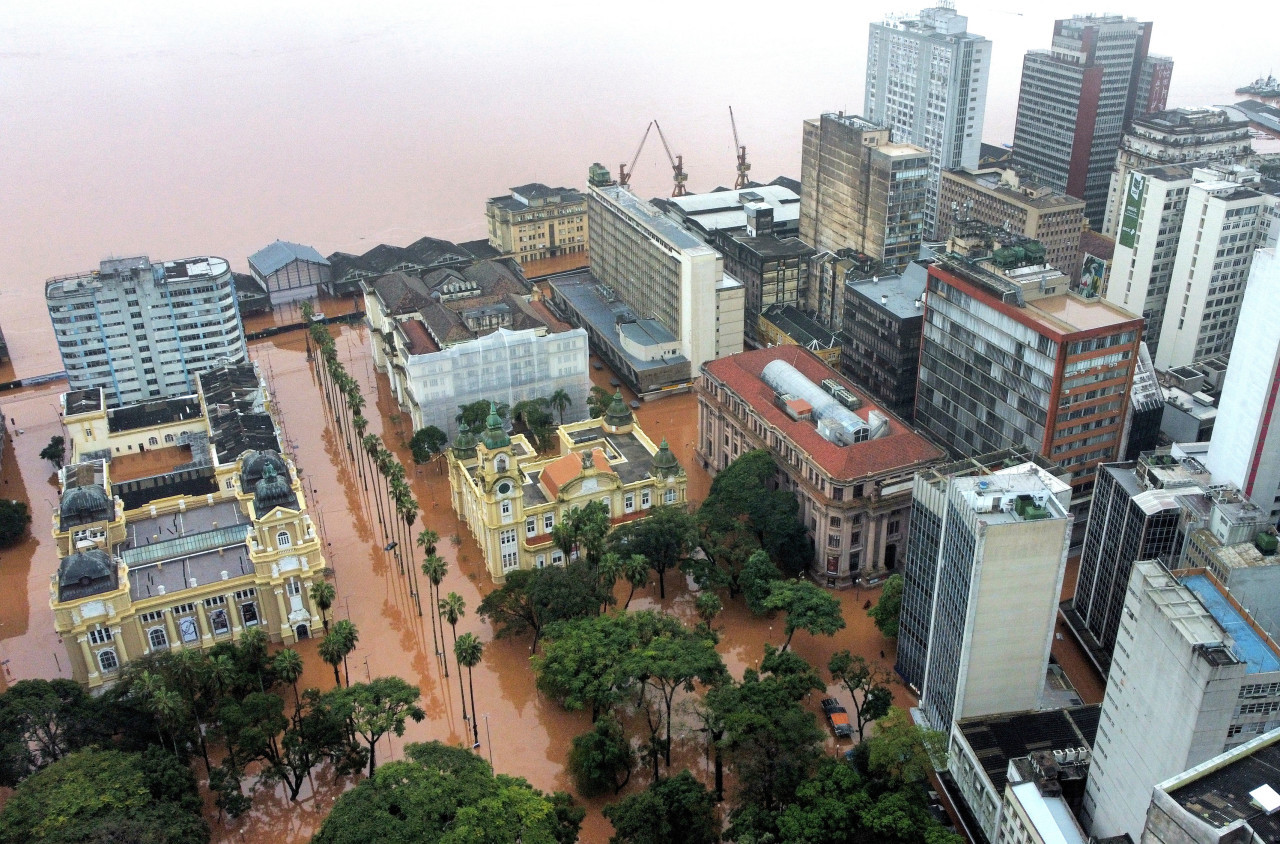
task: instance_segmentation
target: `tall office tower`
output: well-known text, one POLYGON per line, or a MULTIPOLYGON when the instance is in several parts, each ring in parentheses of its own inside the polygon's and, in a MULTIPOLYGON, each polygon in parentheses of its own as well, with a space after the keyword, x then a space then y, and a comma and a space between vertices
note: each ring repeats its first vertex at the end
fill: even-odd
POLYGON ((1147 326, 1143 334, 1158 370, 1165 371, 1230 351, 1253 255, 1272 233, 1280 206, 1280 184, 1263 178, 1255 171, 1235 165, 1210 163, 1174 165, 1130 172, 1106 297, 1118 306, 1142 311, 1147 326))
POLYGON ((1103 465, 1099 469, 1085 534, 1075 595, 1063 604, 1064 617, 1099 670, 1105 674, 1110 666, 1130 571, 1135 560, 1163 558, 1173 567, 1182 550, 1183 537, 1179 529, 1183 499, 1205 502, 1204 488, 1211 481, 1205 468, 1192 458, 1176 459, 1166 452, 1145 453, 1138 461, 1103 465))
POLYGON ((966 32, 968 18, 942 6, 923 10, 915 16, 893 18, 870 25, 864 111, 870 122, 889 127, 894 141, 922 146, 930 152, 930 176, 923 229, 927 238, 942 239, 948 232, 938 232, 938 191, 941 170, 977 166, 982 137, 991 44, 986 38, 966 32))
POLYGON ((959 455, 976 455, 1020 444, 1072 471, 1076 506, 1087 507, 1097 463, 1114 461, 1120 449, 1139 342, 1141 319, 1098 298, 1087 299, 1068 291, 1069 279, 1059 271, 1042 265, 1043 249, 1035 242, 1004 246, 988 229, 967 240, 953 236, 949 253, 929 267, 915 423, 959 455))
POLYGON ((104 387, 107 403, 113 407, 159 398, 190 394, 196 392, 196 374, 218 365, 246 363, 247 354, 232 275, 227 260, 215 257, 199 257, 153 264, 145 256, 102 261, 98 270, 50 279, 45 286, 46 302, 71 390, 104 387))
MULTIPOLYGON (((1142 561, 1134 564, 1125 592, 1124 612, 1095 742, 1081 818, 1085 830, 1098 839, 1126 834, 1134 841, 1149 841, 1141 836, 1154 785, 1280 725, 1280 649, 1212 577, 1188 571, 1176 577, 1156 561, 1142 561)), ((1211 839, 1187 837, 1161 840, 1202 841, 1211 839)))
POLYGON ((1096 230, 1102 227, 1110 179, 1123 131, 1133 117, 1164 108, 1171 60, 1147 56, 1153 24, 1115 16, 1081 16, 1056 21, 1051 49, 1029 51, 1024 59, 1013 146, 1014 167, 1026 168, 1057 189, 1086 201, 1086 218, 1096 230))
POLYGON ((1223 386, 1217 420, 1205 460, 1215 480, 1232 482, 1276 523, 1280 516, 1280 333, 1276 326, 1276 314, 1280 313, 1280 261, 1273 246, 1255 252, 1243 309, 1236 331, 1238 353, 1232 356, 1223 386))
MULTIPOLYGON (((918 146, 890 142, 890 130, 859 117, 838 113, 804 121, 800 223, 800 239, 821 251, 856 250, 881 261, 886 271, 899 271, 919 256, 930 169, 930 152, 918 146)), ((833 298, 835 312, 840 309, 842 296, 838 291, 833 298)))
POLYGON ((933 575, 920 709, 933 728, 949 731, 954 720, 994 713, 1037 708, 1041 702, 1071 530, 1070 487, 1033 463, 1026 463, 987 475, 954 477, 933 483, 916 480, 914 506, 924 507, 937 520, 936 531, 926 531, 934 546, 918 549, 925 576, 933 575))
POLYGON ((1249 132, 1249 121, 1237 118, 1220 108, 1179 108, 1135 117, 1130 127, 1124 132, 1110 181, 1107 206, 1102 232, 1112 238, 1116 237, 1123 205, 1124 189, 1130 172, 1147 168, 1189 162, 1218 161, 1230 164, 1241 164, 1252 151, 1249 132))

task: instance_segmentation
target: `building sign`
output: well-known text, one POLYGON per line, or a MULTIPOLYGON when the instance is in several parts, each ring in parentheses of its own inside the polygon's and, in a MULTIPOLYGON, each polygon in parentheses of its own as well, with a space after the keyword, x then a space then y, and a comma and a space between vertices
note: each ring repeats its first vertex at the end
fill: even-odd
POLYGON ((1123 246, 1133 248, 1135 240, 1140 208, 1145 193, 1146 177, 1142 174, 1134 171, 1129 177, 1124 208, 1119 231, 1118 242, 1123 246))
POLYGON ((1091 298, 1100 295, 1106 280, 1108 263, 1105 259, 1086 253, 1083 260, 1080 282, 1077 292, 1081 295, 1091 298))

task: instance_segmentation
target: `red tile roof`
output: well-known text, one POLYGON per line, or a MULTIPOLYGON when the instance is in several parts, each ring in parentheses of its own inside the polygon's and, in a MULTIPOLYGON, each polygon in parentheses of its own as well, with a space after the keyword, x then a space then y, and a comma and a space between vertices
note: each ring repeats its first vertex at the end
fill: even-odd
MULTIPOLYGON (((564 486, 582 473, 582 460, 580 452, 571 452, 546 465, 541 472, 540 480, 547 491, 550 499, 554 500, 564 486)), ((593 463, 598 471, 616 473, 601 448, 597 447, 592 451, 593 463)))
POLYGON ((797 346, 777 346, 738 354, 705 363, 704 370, 723 383, 767 422, 786 436, 835 480, 853 480, 906 469, 915 465, 943 459, 943 451, 912 431, 905 423, 873 401, 867 395, 805 348, 797 346), (775 360, 786 361, 816 385, 826 378, 835 378, 864 403, 855 413, 865 419, 870 410, 880 411, 889 421, 889 433, 883 437, 847 446, 836 445, 819 435, 813 422, 793 421, 774 402, 776 392, 759 377, 765 366, 775 360))
POLYGON ((408 354, 413 355, 421 355, 440 351, 439 347, 432 338, 426 328, 421 322, 411 319, 398 324, 403 332, 408 342, 408 354))

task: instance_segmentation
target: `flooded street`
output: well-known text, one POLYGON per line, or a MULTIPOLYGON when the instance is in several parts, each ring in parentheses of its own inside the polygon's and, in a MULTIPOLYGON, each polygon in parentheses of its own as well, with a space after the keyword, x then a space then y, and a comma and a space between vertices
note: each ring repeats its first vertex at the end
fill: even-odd
MULTIPOLYGON (((405 548, 383 551, 392 537, 379 522, 379 491, 362 459, 352 459, 306 358, 304 332, 295 331, 251 344, 251 352, 276 397, 287 444, 301 472, 311 512, 322 530, 338 596, 330 617, 351 619, 359 631, 359 644, 348 661, 353 681, 394 674, 418 685, 427 719, 379 746, 379 762, 401 758, 405 742, 433 740, 470 746, 472 730, 464 720, 448 625, 449 677, 445 677, 437 659, 425 596, 420 617, 415 592, 427 586, 419 571, 414 582, 399 567, 418 564, 418 549, 398 560, 405 548)), ((412 533, 429 526, 441 535, 438 551, 450 565, 441 593, 458 592, 467 603, 457 633, 474 632, 485 642, 484 659, 474 671, 481 746, 479 750, 502 773, 523 776, 541 790, 574 790, 564 766, 572 738, 590 728, 588 713, 568 713, 537 690, 529 662, 528 638, 494 641, 491 627, 475 615, 475 607, 492 587, 471 534, 452 514, 441 458, 431 465, 414 466, 407 447, 409 419, 393 406, 386 380, 373 370, 366 326, 332 326, 340 358, 367 398, 371 432, 380 434, 405 466, 422 511, 412 533)), ((3 493, 29 501, 34 516, 31 537, 0 555, 0 648, 5 683, 24 678, 66 676, 63 647, 52 630, 47 586, 57 564, 48 527, 56 493, 51 465, 36 456, 52 436, 61 432, 57 414, 58 384, 0 398, 0 407, 23 431, 4 447, 3 493)), ((219 819, 210 811, 215 841, 297 844, 308 840, 349 781, 337 782, 319 773, 294 804, 280 794, 257 793, 252 811, 237 820, 219 819)), ((856 589, 839 593, 848 627, 833 639, 797 633, 792 647, 822 672, 832 652, 845 647, 891 670, 895 643, 879 634, 862 607, 880 591, 856 589)), ((643 404, 637 414, 643 428, 655 441, 665 437, 688 473, 690 501, 702 500, 710 481, 691 455, 697 421, 696 398, 690 393, 643 404)), ((782 619, 755 618, 735 599, 715 622, 722 636, 719 649, 734 676, 760 663, 764 643, 782 644, 782 619)), ((667 574, 667 600, 658 602, 656 585, 636 594, 631 609, 662 608, 691 624, 696 621, 691 587, 678 572, 667 574)), ((710 784, 710 763, 702 737, 677 721, 674 766, 686 765, 710 784)), ((329 689, 333 683, 332 670, 318 658, 315 638, 299 646, 307 668, 300 685, 329 689)), ((599 811, 611 798, 588 801, 582 842, 604 842, 612 830, 599 811)), ((1101 693, 1076 677, 1079 661, 1062 661, 1090 703, 1101 693)), ((895 682, 895 702, 903 707, 915 704, 910 692, 895 682)), ((593 379, 606 388, 613 376, 608 369, 592 370, 593 379)), ((644 788, 649 775, 637 770, 628 789, 644 788)), ((832 754, 848 746, 827 738, 832 754)), ((1074 643, 1055 641, 1055 653, 1074 643)), ((817 694, 809 704, 820 718, 817 694)))

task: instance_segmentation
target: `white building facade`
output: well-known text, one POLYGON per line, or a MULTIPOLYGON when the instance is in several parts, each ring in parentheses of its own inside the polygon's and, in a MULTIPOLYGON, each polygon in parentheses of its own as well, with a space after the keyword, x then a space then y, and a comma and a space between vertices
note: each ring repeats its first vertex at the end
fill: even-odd
POLYGON ((46 303, 71 390, 104 387, 107 403, 113 407, 155 399, 195 393, 196 374, 222 364, 247 362, 246 344, 229 264, 224 258, 198 257, 154 264, 142 256, 102 261, 98 270, 50 279, 45 286, 46 303))
POLYGON ((937 238, 939 172, 944 169, 977 166, 982 138, 991 44, 986 38, 967 32, 967 17, 941 6, 922 10, 918 15, 892 18, 870 25, 865 94, 865 117, 877 124, 891 128, 893 142, 913 144, 930 151, 930 178, 924 225, 926 236, 937 238))

